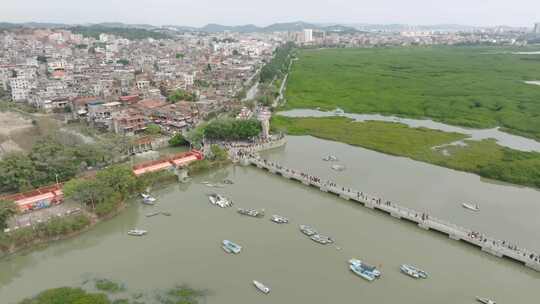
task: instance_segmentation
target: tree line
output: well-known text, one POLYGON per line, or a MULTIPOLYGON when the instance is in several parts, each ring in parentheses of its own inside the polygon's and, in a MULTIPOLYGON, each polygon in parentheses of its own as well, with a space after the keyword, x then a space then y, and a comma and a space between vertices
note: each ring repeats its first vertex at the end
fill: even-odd
POLYGON ((51 184, 57 181, 64 181, 72 178, 89 167, 95 167, 111 163, 115 157, 121 153, 122 148, 122 144, 115 141, 91 144, 82 142, 78 137, 64 132, 59 132, 40 140, 33 145, 29 153, 12 153, 5 156, 0 162, 0 193, 18 192, 27 191, 42 186, 51 184))
POLYGON ((277 48, 271 61, 262 67, 260 75, 260 81, 264 83, 271 82, 275 78, 283 78, 287 72, 289 68, 290 63, 292 59, 292 52, 294 48, 294 43, 290 42, 284 45, 277 48))
POLYGON ((238 120, 230 118, 225 119, 216 119, 212 121, 204 127, 204 137, 211 140, 248 140, 259 135, 262 129, 260 122, 254 119, 244 120, 238 120))

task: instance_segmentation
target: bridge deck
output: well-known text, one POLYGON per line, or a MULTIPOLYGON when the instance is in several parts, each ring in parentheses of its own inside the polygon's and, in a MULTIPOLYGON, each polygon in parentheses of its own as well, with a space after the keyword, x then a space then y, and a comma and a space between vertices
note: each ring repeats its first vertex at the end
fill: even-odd
POLYGON ((299 171, 290 169, 258 157, 248 156, 244 156, 239 159, 245 165, 253 165, 261 169, 265 169, 274 174, 278 174, 288 179, 299 181, 306 185, 315 187, 324 192, 336 194, 344 199, 358 202, 371 209, 376 209, 384 212, 398 219, 405 219, 415 223, 422 229, 438 231, 447 235, 452 239, 466 242, 478 247, 483 251, 498 257, 506 257, 521 263, 530 268, 540 272, 540 255, 527 249, 518 247, 485 235, 431 216, 427 214, 395 204, 370 195, 366 193, 348 188, 329 181, 324 181, 320 178, 303 173, 299 171))

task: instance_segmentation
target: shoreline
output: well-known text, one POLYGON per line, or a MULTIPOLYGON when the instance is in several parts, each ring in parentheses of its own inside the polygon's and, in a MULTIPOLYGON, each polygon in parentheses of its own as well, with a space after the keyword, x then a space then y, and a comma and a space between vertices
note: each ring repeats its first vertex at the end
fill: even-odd
MULTIPOLYGON (((282 116, 276 116, 274 123, 285 129, 287 134, 293 136, 312 136, 319 139, 337 142, 397 157, 404 157, 416 161, 437 166, 448 169, 474 174, 480 177, 492 180, 535 189, 540 189, 540 182, 533 177, 525 174, 534 171, 534 161, 540 164, 540 158, 534 158, 535 154, 540 156, 539 152, 523 152, 499 146, 492 140, 475 141, 463 139, 468 145, 464 147, 451 146, 446 148, 451 155, 439 155, 427 150, 431 150, 431 146, 421 147, 415 145, 403 150, 398 149, 394 143, 387 143, 397 137, 407 138, 417 142, 431 136, 419 135, 423 130, 409 127, 404 125, 405 130, 398 129, 389 131, 382 127, 378 128, 376 124, 392 124, 387 122, 365 122, 366 126, 361 126, 363 131, 380 136, 380 132, 387 132, 394 131, 391 137, 373 141, 369 140, 369 136, 356 134, 347 123, 347 118, 341 118, 345 121, 340 123, 339 127, 351 131, 345 134, 335 130, 335 125, 330 126, 321 120, 331 120, 335 123, 339 123, 335 117, 315 118, 294 118, 282 116), (472 165, 468 160, 479 160, 485 163, 472 165), (504 175, 519 172, 523 175, 504 175), (409 136, 414 136, 417 138, 410 139, 409 136), (510 156, 511 160, 504 159, 510 156), (521 156, 525 160, 520 160, 521 156)), ((435 135, 444 131, 428 130, 435 135)), ((446 133, 450 136, 453 133, 446 133)))
POLYGON ((67 234, 48 237, 39 237, 28 242, 18 246, 14 245, 4 251, 0 250, 0 260, 20 253, 26 251, 31 251, 39 247, 45 247, 56 242, 62 241, 74 238, 87 232, 91 230, 95 227, 101 223, 106 221, 111 220, 123 212, 128 206, 128 203, 122 202, 114 211, 100 218, 96 215, 87 211, 83 212, 83 215, 89 219, 90 223, 86 226, 79 230, 71 232, 67 234))

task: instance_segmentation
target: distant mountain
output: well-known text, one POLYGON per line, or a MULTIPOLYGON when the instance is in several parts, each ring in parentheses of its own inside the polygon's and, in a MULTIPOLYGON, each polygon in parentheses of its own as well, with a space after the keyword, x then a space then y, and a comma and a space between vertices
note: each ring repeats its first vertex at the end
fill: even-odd
MULTIPOLYGON (((30 28, 57 28, 84 27, 119 29, 139 29, 152 31, 169 30, 173 30, 181 32, 203 32, 208 33, 231 32, 244 33, 267 32, 295 32, 307 29, 321 30, 328 32, 338 32, 379 31, 391 32, 410 31, 447 31, 452 32, 476 30, 496 27, 489 27, 471 26, 452 24, 426 25, 388 24, 371 24, 353 23, 349 24, 331 23, 309 23, 301 21, 296 22, 276 23, 268 26, 262 27, 251 24, 235 26, 231 26, 216 24, 208 24, 202 27, 197 27, 173 25, 156 26, 147 24, 126 24, 118 22, 109 22, 93 24, 77 24, 41 23, 37 22, 21 23, 14 23, 0 22, 0 29, 9 29, 21 27, 30 28)), ((516 29, 516 27, 510 27, 498 26, 501 28, 516 29)))
MULTIPOLYGON (((264 27, 260 27, 252 24, 236 26, 228 26, 216 24, 209 24, 200 28, 189 28, 189 31, 214 32, 236 32, 240 33, 259 32, 274 32, 301 31, 305 29, 311 29, 340 32, 351 32, 358 31, 354 28, 341 25, 324 26, 298 21, 300 22, 281 23, 277 23, 264 27)), ((185 27, 175 27, 179 29, 185 27)))
POLYGON ((127 28, 144 29, 151 30, 161 28, 159 27, 147 24, 127 24, 116 22, 107 22, 105 23, 89 24, 92 26, 96 26, 110 28, 127 28))

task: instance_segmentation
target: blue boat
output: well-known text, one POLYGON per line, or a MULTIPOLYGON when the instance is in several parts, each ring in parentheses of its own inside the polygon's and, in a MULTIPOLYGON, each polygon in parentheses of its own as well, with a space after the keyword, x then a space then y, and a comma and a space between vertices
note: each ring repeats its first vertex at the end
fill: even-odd
POLYGON ((224 240, 222 243, 223 244, 222 248, 228 253, 233 254, 237 254, 241 252, 242 248, 241 246, 235 243, 228 240, 224 240))
POLYGON ((350 265, 349 267, 351 271, 352 271, 359 276, 369 281, 373 281, 381 276, 381 272, 380 271, 376 269, 376 267, 368 265, 359 260, 355 259, 348 260, 350 265))

